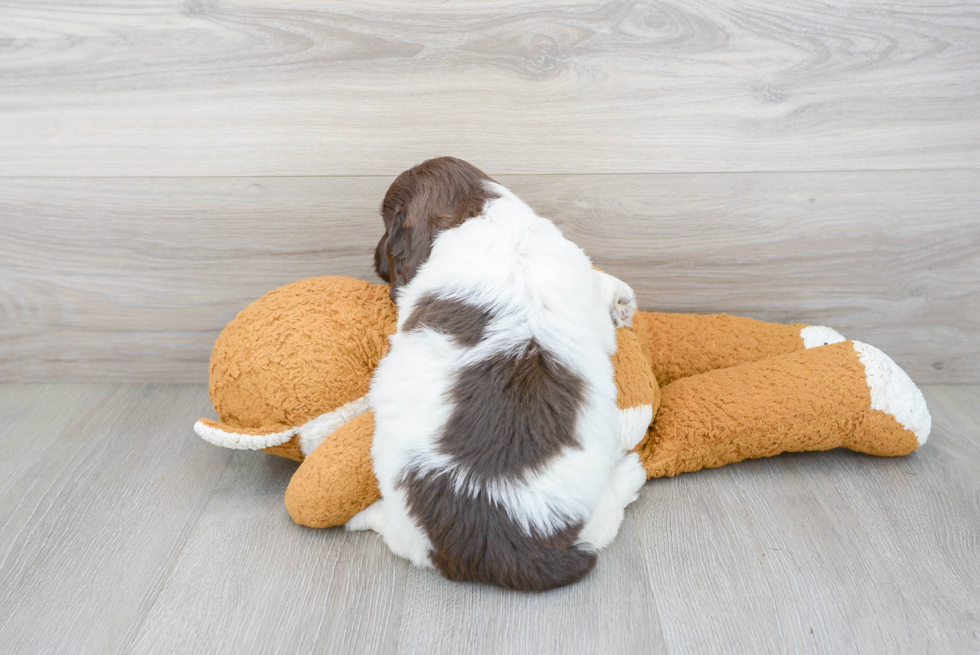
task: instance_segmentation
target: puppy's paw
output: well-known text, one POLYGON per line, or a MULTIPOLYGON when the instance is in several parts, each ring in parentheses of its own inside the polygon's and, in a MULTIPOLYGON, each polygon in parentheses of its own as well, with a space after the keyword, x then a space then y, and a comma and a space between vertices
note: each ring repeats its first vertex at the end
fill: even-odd
POLYGON ((346 530, 353 531, 357 531, 372 530, 379 533, 383 533, 384 513, 384 509, 383 500, 380 499, 358 513, 348 521, 345 525, 346 530))
POLYGON ((633 452, 626 455, 615 467, 613 484, 622 507, 625 507, 634 501, 638 496, 640 490, 647 479, 647 475, 637 453, 633 452))
POLYGON ((614 326, 618 328, 625 326, 632 327, 632 320, 637 310, 637 304, 635 294, 631 287, 620 279, 600 271, 596 271, 601 281, 603 292, 609 303, 610 313, 614 326))
POLYGON ((618 296, 613 307, 612 316, 614 325, 618 328, 623 326, 632 327, 633 323, 633 318, 637 310, 637 304, 633 290, 627 285, 623 284, 624 288, 618 296))

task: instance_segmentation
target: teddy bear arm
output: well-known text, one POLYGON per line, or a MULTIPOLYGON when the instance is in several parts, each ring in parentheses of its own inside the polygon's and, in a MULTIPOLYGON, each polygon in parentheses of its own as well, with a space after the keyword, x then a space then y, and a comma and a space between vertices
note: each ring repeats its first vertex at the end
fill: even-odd
POLYGON ((295 472, 288 486, 285 497, 287 510, 296 523, 310 527, 326 527, 341 526, 381 496, 373 471, 370 451, 374 429, 373 413, 364 413, 351 420, 334 432, 310 453, 295 472))

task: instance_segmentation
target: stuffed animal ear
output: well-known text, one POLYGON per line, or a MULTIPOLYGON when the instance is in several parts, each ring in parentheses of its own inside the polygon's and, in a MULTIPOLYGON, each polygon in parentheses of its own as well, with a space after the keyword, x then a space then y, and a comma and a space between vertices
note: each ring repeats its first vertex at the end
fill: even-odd
POLYGON ((298 428, 281 425, 247 428, 231 425, 208 419, 202 418, 195 423, 194 430, 203 439, 214 445, 237 450, 261 450, 299 461, 303 460, 303 454, 299 450, 298 441, 295 448, 292 447, 298 428))

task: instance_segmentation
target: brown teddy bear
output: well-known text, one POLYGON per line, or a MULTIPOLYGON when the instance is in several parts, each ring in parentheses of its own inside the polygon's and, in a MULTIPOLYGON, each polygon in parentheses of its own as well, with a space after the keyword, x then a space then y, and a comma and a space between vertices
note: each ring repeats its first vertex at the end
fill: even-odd
MULTIPOLYGON (((917 449, 928 437, 932 422, 922 394, 901 368, 876 347, 846 340, 828 327, 774 324, 726 315, 666 314, 640 311, 634 318, 634 327, 617 330, 618 350, 614 357, 621 431, 643 438, 636 447, 650 479, 791 451, 814 451, 842 447, 877 456, 905 455, 917 449)), ((369 456, 374 423, 365 398, 374 369, 385 353, 398 318, 386 286, 351 278, 325 277, 299 281, 271 292, 242 310, 218 337, 210 362, 210 395, 220 421, 201 419, 194 426, 198 434, 215 445, 238 449, 255 449, 301 461, 286 491, 286 506, 295 522, 312 527, 340 526, 380 497, 369 456)))

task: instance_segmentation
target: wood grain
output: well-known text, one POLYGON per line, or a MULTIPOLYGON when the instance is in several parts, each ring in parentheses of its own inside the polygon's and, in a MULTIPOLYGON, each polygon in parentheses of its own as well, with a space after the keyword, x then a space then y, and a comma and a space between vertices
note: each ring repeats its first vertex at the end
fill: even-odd
POLYGON ((302 528, 289 521, 282 495, 296 464, 260 453, 232 452, 203 446, 189 426, 208 402, 204 385, 0 385, 0 408, 12 427, 0 426, 0 449, 16 459, 0 459, 0 472, 17 480, 0 492, 0 652, 117 653, 366 652, 383 654, 501 653, 907 652, 972 653, 980 649, 980 511, 980 386, 924 386, 935 424, 929 442, 913 455, 892 460, 841 451, 789 454, 647 483, 613 544, 601 554, 596 570, 575 586, 543 594, 519 594, 478 585, 451 583, 394 557, 376 534, 302 528))
MULTIPOLYGON (((24 483, 22 478, 38 460, 43 459, 44 452, 74 423, 80 420, 80 415, 103 409, 115 391, 113 385, 4 385, 0 390, 0 444, 4 445, 3 454, 0 458, 0 498, 5 497, 11 490, 24 483)), ((0 526, 5 517, 0 514, 0 526)))
MULTIPOLYGON (((903 172, 668 175, 498 176, 500 180, 561 226, 601 267, 625 279, 638 291, 641 307, 663 311, 726 312, 775 321, 825 324, 884 349, 919 382, 980 382, 980 171, 907 171, 903 172)), ((383 229, 376 210, 389 178, 225 178, 9 179, 0 188, 0 377, 10 380, 205 381, 211 347, 220 330, 245 305, 277 286, 315 275, 351 275, 373 280, 372 251, 383 229)))
POLYGON ((475 162, 552 218, 605 269, 631 282, 645 307, 664 311, 727 312, 771 320, 826 324, 885 349, 920 382, 980 382, 980 5, 921 1, 575 0, 449 2, 270 0, 0 0, 0 380, 193 381, 194 386, 0 384, 0 651, 7 652, 885 652, 975 652, 980 650, 980 386, 925 387, 935 426, 930 443, 910 457, 888 460, 841 452, 787 455, 649 483, 595 572, 575 587, 533 597, 445 581, 394 558, 375 535, 303 529, 290 523, 281 498, 294 464, 262 455, 205 448, 189 428, 207 409, 207 359, 217 333, 243 306, 276 286, 318 274, 373 278, 370 253, 381 231, 377 205, 393 174, 432 155, 453 154, 475 162))
POLYGON ((660 592, 660 581, 651 578, 645 569, 643 556, 648 546, 640 539, 637 516, 631 513, 627 517, 616 541, 601 553, 595 569, 587 578, 587 582, 541 594, 518 593, 480 585, 451 583, 432 572, 411 568, 408 573, 397 653, 497 653, 509 655, 583 653, 650 653, 669 652, 671 645, 664 633, 666 629, 657 611, 655 598, 660 592))
POLYGON ((980 481, 976 445, 980 438, 978 387, 958 387, 967 407, 948 402, 944 386, 924 389, 934 417, 934 432, 928 444, 907 458, 879 459, 839 450, 826 453, 788 454, 649 483, 634 512, 645 517, 641 534, 649 575, 661 583, 655 598, 667 642, 679 652, 972 652, 980 646, 980 579, 972 562, 980 548, 980 481))
POLYGON ((341 529, 314 530, 292 523, 283 504, 285 489, 297 463, 251 452, 235 454, 151 610, 132 641, 124 644, 121 653, 231 653, 256 652, 303 653, 321 652, 352 653, 392 653, 402 610, 407 562, 398 560, 372 535, 346 532, 341 529))
POLYGON ((455 153, 499 174, 781 171, 977 168, 980 137, 980 9, 977 3, 908 2, 741 1, 649 2, 641 0, 451 3, 434 6, 399 2, 204 0, 130 2, 2 0, 0 14, 0 176, 391 175, 429 156, 455 153))
POLYGON ((835 466, 830 461, 820 470, 838 491, 849 512, 856 517, 865 537, 861 542, 880 556, 889 575, 877 584, 894 584, 904 600, 891 614, 914 629, 909 651, 963 653, 980 650, 980 572, 973 564, 980 549, 980 464, 976 454, 980 437, 980 398, 975 387, 965 387, 958 400, 943 387, 923 389, 934 419, 934 431, 929 443, 913 456, 893 460, 869 470, 862 467, 860 457, 849 466, 835 466), (946 626, 941 632, 931 629, 939 620, 946 626))
POLYGON ((659 582, 654 602, 666 628, 666 640, 679 652, 852 652, 900 650, 910 642, 910 627, 894 615, 902 600, 896 588, 881 584, 884 568, 877 554, 865 550, 847 515, 841 516, 835 499, 828 510, 824 494, 834 495, 832 486, 806 479, 804 472, 836 454, 812 454, 756 461, 649 484, 635 512, 646 517, 639 537, 645 545, 646 567, 651 577, 659 582))
POLYGON ((138 626, 151 606, 232 453, 203 444, 189 428, 208 404, 206 391, 200 386, 114 387, 91 390, 44 385, 28 388, 1 385, 0 396, 19 397, 26 416, 47 414, 71 416, 71 420, 56 426, 45 416, 19 432, 0 432, 0 449, 20 459, 15 484, 5 489, 0 504, 0 649, 12 653, 53 652, 114 652, 138 626), (31 452, 31 434, 45 447, 26 460, 17 451, 31 452), (79 392, 91 400, 79 408, 79 392))

